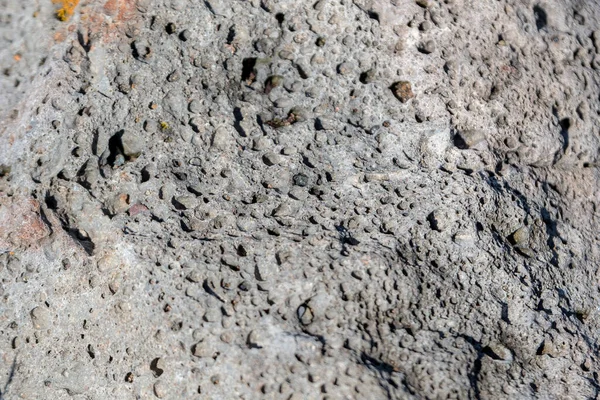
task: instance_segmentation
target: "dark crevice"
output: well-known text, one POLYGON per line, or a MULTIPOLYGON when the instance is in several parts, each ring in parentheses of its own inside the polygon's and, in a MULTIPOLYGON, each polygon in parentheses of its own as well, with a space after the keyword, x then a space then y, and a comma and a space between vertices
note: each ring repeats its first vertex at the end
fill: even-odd
POLYGON ((4 386, 3 390, 0 391, 0 400, 4 400, 7 392, 8 388, 12 382, 16 371, 16 366, 17 358, 16 355, 11 366, 8 378, 4 386))
POLYGON ((108 145, 110 155, 107 160, 109 165, 114 165, 117 155, 118 155, 123 153, 121 139, 124 131, 119 131, 110 138, 108 145))
POLYGON ((175 34, 177 31, 177 27, 175 23, 171 22, 170 22, 166 24, 165 29, 166 33, 170 35, 173 34, 175 34))
POLYGON ((250 84, 254 82, 256 78, 255 68, 257 60, 254 56, 253 58, 247 58, 243 59, 242 64, 242 71, 241 78, 242 82, 245 82, 250 84))
POLYGON ((481 343, 470 336, 465 334, 457 335, 463 338, 466 342, 470 344, 477 353, 477 357, 473 364, 473 366, 467 374, 471 387, 474 392, 474 396, 475 400, 481 400, 481 394, 479 386, 479 374, 480 374, 482 365, 481 360, 486 353, 485 353, 481 343))
POLYGON ((547 244, 552 253, 552 258, 550 261, 554 266, 558 266, 558 254, 555 248, 556 239, 561 239, 557 229, 557 223, 551 217, 550 212, 546 208, 542 208, 541 213, 542 219, 546 227, 546 234, 548 235, 547 244))
POLYGON ((156 359, 153 359, 150 365, 150 369, 152 370, 155 377, 160 377, 164 372, 164 370, 158 367, 159 358, 154 358, 156 359))
POLYGON ((491 175, 483 175, 482 173, 481 177, 486 180, 490 187, 496 191, 501 197, 505 197, 511 194, 520 207, 525 211, 527 215, 531 215, 531 210, 527 198, 518 190, 513 188, 506 182, 502 182, 498 180, 495 176, 491 175))
POLYGON ((140 54, 135 44, 135 42, 132 42, 130 46, 130 49, 131 47, 133 57, 139 60, 141 60, 143 59, 143 55, 140 54))
MULTIPOLYGON (((59 217, 61 224, 61 228, 77 243, 85 250, 88 255, 92 255, 95 248, 95 245, 89 237, 82 237, 78 229, 69 227, 65 220, 58 215, 59 211, 58 202, 56 198, 49 194, 44 197, 44 202, 48 210, 55 212, 59 217)), ((43 207, 40 207, 40 216, 42 220, 48 227, 51 233, 53 232, 53 226, 50 222, 45 212, 43 207)))
POLYGON ((468 145, 465 142, 463 137, 458 132, 454 131, 452 133, 452 139, 454 146, 458 148, 463 150, 468 149, 468 145))
POLYGON ((211 288, 209 283, 206 279, 203 283, 203 288, 208 294, 213 296, 219 300, 219 301, 224 302, 223 298, 219 295, 211 288))
POLYGON ((547 23, 547 14, 545 10, 539 5, 535 5, 533 8, 534 15, 536 24, 538 31, 543 29, 546 27, 547 23))
POLYGON ((239 107, 235 107, 233 111, 234 117, 234 127, 240 136, 245 137, 247 136, 245 131, 241 125, 241 121, 243 120, 243 116, 239 107))
POLYGON ((228 32, 228 34, 226 40, 227 44, 231 44, 233 41, 235 37, 235 31, 233 27, 231 27, 228 32))
POLYGON ((545 354, 543 353, 544 347, 544 342, 542 342, 538 347, 538 349, 536 350, 536 354, 537 356, 545 354))
MULTIPOLYGON (((49 220, 44 210, 44 207, 40 207, 40 217, 42 221, 48 228, 50 232, 50 236, 54 231, 52 225, 49 220)), ((48 197, 46 197, 45 202, 47 206, 49 209, 53 209, 53 208, 49 206, 48 197)))
POLYGON ((204 1, 204 4, 209 11, 215 15, 217 15, 217 14, 208 1, 204 1))
POLYGON ((49 194, 47 194, 44 200, 47 207, 51 210, 56 210, 58 207, 58 203, 55 197, 49 194))
POLYGON ((382 373, 390 374, 396 372, 396 369, 391 365, 385 362, 376 359, 368 355, 363 351, 360 356, 362 362, 365 366, 371 367, 382 373))
POLYGON ((348 245, 353 246, 360 244, 360 241, 353 237, 349 230, 341 224, 339 225, 335 225, 336 230, 338 231, 340 240, 342 247, 341 254, 348 257, 349 253, 348 245))
POLYGON ((186 224, 182 219, 180 222, 180 228, 185 232, 190 233, 188 232, 193 232, 193 229, 186 224))
POLYGON ((362 72, 359 77, 359 81, 363 84, 367 84, 369 81, 369 72, 362 72))
POLYGON ((85 51, 88 54, 91 49, 91 42, 88 40, 86 41, 83 34, 80 30, 78 30, 77 35, 78 42, 85 51))
POLYGON ((95 359, 96 356, 93 347, 90 345, 88 345, 87 352, 91 359, 95 359))
POLYGON ((85 173, 89 163, 93 161, 89 160, 88 160, 80 167, 76 174, 78 178, 77 183, 78 183, 87 190, 89 191, 91 188, 91 184, 85 178, 85 173))
POLYGON ((163 223, 164 221, 164 219, 159 217, 159 216, 155 215, 157 214, 152 213, 151 216, 151 220, 156 222, 163 223))
POLYGON ((600 386, 597 380, 597 374, 594 374, 594 377, 585 377, 585 378, 594 389, 594 395, 590 398, 594 398, 595 399, 599 397, 600 393, 600 386))
MULTIPOLYGON (((360 357, 360 362, 364 365, 369 369, 373 369, 378 372, 382 381, 387 383, 394 387, 395 389, 399 389, 396 383, 393 380, 386 378, 396 371, 393 366, 380 360, 378 360, 368 355, 364 352, 361 352, 360 357)), ((392 396, 391 389, 388 385, 380 384, 380 387, 385 390, 387 399, 392 399, 395 397, 392 396)), ((408 386, 405 386, 409 391, 408 386)))
POLYGON ((99 133, 98 129, 95 129, 93 133, 92 142, 92 150, 97 156, 100 152, 99 151, 98 145, 99 139, 99 133))
POLYGON ((376 20, 378 22, 380 22, 380 18, 379 13, 369 10, 367 13, 369 17, 370 18, 376 20))
POLYGON ((553 106, 552 111, 553 116, 559 121, 560 130, 560 134, 562 138, 561 149, 556 152, 554 156, 554 160, 553 163, 555 164, 563 157, 567 150, 570 142, 569 137, 569 130, 571 126, 571 118, 564 118, 560 119, 558 109, 553 106))
POLYGON ((3 164, 0 164, 0 178, 3 178, 9 175, 11 171, 11 167, 3 164))
POLYGON ((264 1, 261 1, 260 4, 260 8, 268 13, 272 12, 271 11, 267 4, 266 5, 264 1))
POLYGON ((502 321, 506 322, 506 323, 510 324, 510 322, 508 310, 508 305, 506 302, 502 302, 501 305, 501 317, 502 321))
POLYGON ((259 115, 257 115, 256 118, 257 124, 258 124, 260 128, 263 133, 263 135, 267 135, 267 134, 266 130, 264 126, 264 122, 261 116, 259 115))
POLYGON ((304 70, 302 66, 298 64, 295 64, 295 66, 299 74, 302 79, 308 79, 309 77, 308 73, 304 70))
POLYGON ((88 255, 92 256, 95 248, 95 245, 91 239, 81 236, 77 229, 70 228, 63 225, 63 230, 77 243, 85 250, 88 255))
POLYGON ((560 121, 560 125, 561 129, 560 133, 563 139, 562 147, 563 153, 563 155, 566 151, 569 145, 569 130, 571 126, 571 121, 569 118, 565 118, 561 120, 560 121))
POLYGON ((151 177, 150 173, 147 168, 143 168, 141 172, 141 183, 143 183, 149 181, 151 177))

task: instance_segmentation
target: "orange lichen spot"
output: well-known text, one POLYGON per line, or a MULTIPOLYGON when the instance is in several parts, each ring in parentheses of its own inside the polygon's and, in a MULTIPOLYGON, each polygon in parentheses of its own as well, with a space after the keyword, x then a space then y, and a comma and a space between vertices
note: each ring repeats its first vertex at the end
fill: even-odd
POLYGON ((64 32, 58 31, 53 36, 54 41, 59 42, 61 42, 65 40, 65 36, 64 32))
POLYGON ((75 8, 78 4, 80 0, 52 0, 52 4, 57 4, 61 6, 56 12, 57 18, 62 21, 67 21, 74 13, 75 8))
POLYGON ((17 53, 17 54, 14 55, 13 58, 16 62, 19 62, 20 61, 22 57, 21 55, 17 53))

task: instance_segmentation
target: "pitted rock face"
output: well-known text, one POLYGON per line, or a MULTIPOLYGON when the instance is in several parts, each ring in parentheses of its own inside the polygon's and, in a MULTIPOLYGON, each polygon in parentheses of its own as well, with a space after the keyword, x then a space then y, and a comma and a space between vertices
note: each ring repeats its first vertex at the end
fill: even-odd
POLYGON ((599 9, 583 2, 566 0, 485 2, 410 0, 296 2, 292 1, 94 0, 64 2, 0 0, 0 274, 0 397, 47 398, 330 398, 593 398, 598 389, 598 221, 599 9))

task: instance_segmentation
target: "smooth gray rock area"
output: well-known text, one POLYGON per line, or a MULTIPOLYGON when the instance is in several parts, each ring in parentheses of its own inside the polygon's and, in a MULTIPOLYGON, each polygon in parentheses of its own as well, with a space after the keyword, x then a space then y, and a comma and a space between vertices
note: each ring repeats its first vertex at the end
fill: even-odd
POLYGON ((600 133, 600 7, 593 1, 563 0, 81 0, 67 21, 58 20, 53 1, 0 0, 0 399, 591 399, 599 397, 600 282, 599 165, 600 133))

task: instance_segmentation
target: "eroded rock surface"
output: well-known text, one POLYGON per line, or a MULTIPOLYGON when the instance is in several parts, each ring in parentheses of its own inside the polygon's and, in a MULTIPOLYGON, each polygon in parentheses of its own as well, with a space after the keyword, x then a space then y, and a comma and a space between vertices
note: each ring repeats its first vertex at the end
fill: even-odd
POLYGON ((239 0, 82 0, 62 22, 52 1, 0 0, 0 232, 0 397, 36 399, 239 398, 305 399, 506 398, 595 398, 598 394, 599 285, 598 216, 600 9, 590 2, 561 0, 529 1, 320 0, 316 2, 239 0))

